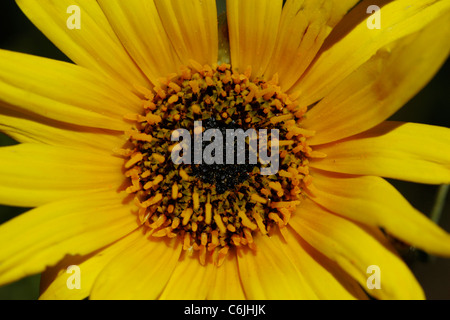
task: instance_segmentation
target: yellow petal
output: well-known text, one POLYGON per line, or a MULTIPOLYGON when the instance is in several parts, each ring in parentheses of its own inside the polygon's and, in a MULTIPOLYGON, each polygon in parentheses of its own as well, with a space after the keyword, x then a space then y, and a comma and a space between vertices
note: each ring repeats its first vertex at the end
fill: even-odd
POLYGON ((289 257, 281 247, 285 244, 276 239, 277 235, 270 236, 255 236, 254 239, 257 249, 256 253, 246 248, 238 248, 237 251, 239 272, 247 299, 265 300, 266 299, 317 299, 317 296, 305 279, 303 275, 292 262, 289 257))
POLYGON ((117 255, 102 271, 95 281, 90 298, 93 299, 143 299, 154 300, 160 295, 171 276, 180 256, 182 245, 176 237, 171 240, 173 241, 148 239, 145 235, 137 239, 127 248, 117 255))
POLYGON ((114 191, 92 193, 49 204, 32 210, 5 223, 0 226, 0 240, 3 245, 0 251, 0 283, 5 284, 29 275, 41 272, 48 266, 54 265, 66 255, 85 255, 103 247, 129 233, 137 227, 135 216, 132 212, 134 204, 124 204, 123 197, 114 191))
POLYGON ((242 73, 246 71, 248 67, 252 67, 252 77, 257 77, 262 75, 266 69, 272 55, 275 45, 282 7, 282 0, 248 0, 244 1, 238 0, 227 0, 227 12, 229 32, 231 60, 233 68, 242 73))
MULTIPOLYGON (((373 88, 373 92, 366 92, 362 94, 366 99, 373 109, 377 109, 371 96, 378 95, 378 100, 384 101, 387 92, 394 91, 401 92, 405 97, 399 100, 403 103, 419 90, 432 76, 444 60, 448 53, 449 44, 447 40, 449 36, 448 11, 450 7, 450 1, 419 0, 412 2, 408 0, 389 1, 387 5, 385 0, 363 1, 346 16, 330 35, 318 54, 318 58, 300 80, 290 91, 300 97, 301 104, 307 106, 319 101, 339 85, 345 86, 337 90, 342 93, 341 99, 357 94, 356 90, 381 77, 382 81, 375 81, 377 85, 373 88), (378 68, 368 68, 366 76, 359 75, 357 80, 352 76, 353 82, 345 78, 362 66, 375 55, 385 57, 380 61, 378 68), (367 25, 369 17, 366 11, 370 5, 378 5, 381 9, 381 29, 369 29, 367 25), (408 37, 418 32, 417 38, 408 37), (382 68, 390 61, 388 68, 382 68), (426 28, 425 34, 419 31, 426 28), (385 70, 380 74, 381 69, 385 70), (348 90, 343 90, 347 86, 348 90)), ((333 109, 333 117, 340 116, 339 111, 357 108, 359 102, 364 102, 361 96, 359 101, 352 104, 350 98, 344 107, 339 104, 339 109, 333 109)), ((365 106, 364 111, 370 111, 369 107, 365 106)))
POLYGON ((38 115, 52 119, 79 125, 116 130, 124 130, 130 127, 123 119, 124 114, 141 109, 141 102, 139 98, 110 79, 105 78, 82 67, 68 63, 4 50, 0 50, 0 106, 38 115))
POLYGON ((442 18, 419 32, 404 38, 378 51, 376 55, 347 78, 307 113, 307 118, 303 123, 306 128, 314 129, 317 133, 310 141, 312 145, 325 143, 338 140, 361 132, 371 128, 383 121, 396 111, 427 83, 438 69, 447 56, 450 47, 450 43, 446 40, 450 35, 450 27, 442 26, 442 18))
POLYGON ((315 150, 327 154, 326 158, 313 160, 309 166, 329 171, 352 174, 372 175, 404 180, 420 183, 441 184, 450 183, 450 129, 442 127, 421 124, 394 122, 385 122, 370 130, 343 140, 316 147, 315 150))
POLYGON ((224 260, 223 264, 219 267, 215 268, 214 282, 212 282, 208 292, 207 299, 210 300, 243 300, 246 298, 239 274, 238 266, 237 261, 237 257, 235 251, 231 251, 224 260))
POLYGON ((283 91, 287 91, 300 77, 309 65, 320 48, 323 42, 334 26, 342 17, 346 10, 347 10, 357 1, 353 1, 297 0, 287 0, 283 7, 275 49, 265 74, 265 79, 271 79, 274 74, 278 73, 279 79, 279 83, 283 91))
POLYGON ((328 22, 328 25, 332 28, 337 25, 346 14, 360 1, 358 0, 330 0, 333 4, 332 13, 331 11, 331 16, 328 22))
POLYGON ((124 45, 131 56, 154 85, 158 85, 158 79, 167 76, 171 73, 178 72, 180 62, 165 31, 156 7, 154 1, 138 0, 129 0, 125 1, 111 0, 100 0, 99 3, 102 9, 115 32, 124 45))
POLYGON ((285 245, 280 245, 290 259, 317 295, 319 299, 335 300, 352 299, 367 299, 366 295, 357 282, 343 271, 340 268, 335 262, 330 260, 312 247, 294 232, 290 228, 289 231, 284 233, 285 245))
POLYGON ((28 18, 61 50, 73 61, 77 64, 102 73, 114 79, 118 80, 129 89, 133 89, 133 85, 138 84, 143 86, 148 85, 148 81, 130 57, 115 34, 104 14, 96 1, 86 0, 15 0, 28 18), (74 6, 78 6, 79 10, 80 29, 70 29, 67 25, 72 25, 77 16, 77 12, 74 6))
POLYGON ((190 58, 203 65, 217 63, 218 55, 218 28, 216 0, 196 0, 192 1, 180 0, 154 0, 163 25, 175 50, 183 64, 188 65, 190 58))
POLYGON ((87 255, 81 256, 77 255, 73 256, 67 256, 56 265, 47 269, 41 276, 40 286, 41 290, 40 300, 78 300, 83 299, 89 296, 93 285, 97 277, 101 272, 117 254, 125 250, 139 237, 143 236, 140 229, 105 247, 87 255), (70 266, 78 266, 80 273, 80 289, 70 288, 67 284, 73 272, 68 272, 70 266))
POLYGON ((376 240, 372 235, 348 220, 337 216, 329 212, 307 199, 298 208, 295 215, 291 219, 289 223, 298 234, 317 250, 335 262, 352 277, 372 296, 379 299, 424 299, 423 291, 411 272, 402 260, 376 240), (380 289, 369 289, 367 282, 372 273, 369 266, 378 266, 380 273, 380 289))
POLYGON ((200 264, 198 257, 185 255, 179 261, 159 299, 166 300, 204 300, 212 286, 212 282, 216 266, 212 263, 208 262, 204 266, 200 264))
POLYGON ((103 152, 110 154, 114 149, 122 146, 126 141, 122 133, 93 128, 81 127, 62 123, 48 119, 40 118, 36 116, 32 117, 5 109, 1 110, 0 119, 0 130, 19 142, 26 143, 38 143, 77 148, 88 148, 92 152, 103 152))
POLYGON ((335 213, 365 224, 382 228, 395 237, 411 245, 422 249, 432 254, 450 257, 450 235, 440 228, 424 215, 412 207, 397 190, 382 178, 370 176, 346 176, 313 170, 312 174, 314 178, 314 196, 309 197, 315 202, 335 213))
POLYGON ((122 183, 124 179, 121 169, 123 165, 123 159, 116 158, 109 155, 84 151, 76 149, 33 144, 21 144, 18 145, 0 148, 0 203, 25 207, 36 206, 60 199, 82 194, 90 190, 117 189, 122 183))

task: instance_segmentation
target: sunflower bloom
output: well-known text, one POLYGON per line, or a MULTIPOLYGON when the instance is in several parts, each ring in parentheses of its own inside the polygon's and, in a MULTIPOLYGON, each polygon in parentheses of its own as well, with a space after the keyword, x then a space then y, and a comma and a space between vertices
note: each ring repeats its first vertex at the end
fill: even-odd
MULTIPOLYGON (((413 207, 384 178, 431 184, 450 183, 450 128, 386 120, 426 85, 447 58, 450 48, 450 1, 412 1, 296 0, 227 0, 227 25, 219 29, 215 0, 17 0, 18 5, 33 23, 75 63, 67 63, 0 49, 0 129, 21 143, 0 149, 0 200, 1 204, 36 208, 0 226, 0 284, 6 284, 42 271, 41 299, 295 299, 424 299, 422 288, 388 240, 388 236, 435 255, 450 257, 450 236, 413 207), (258 130, 269 135, 255 146, 249 138, 244 145, 259 155, 279 156, 277 172, 266 174, 268 163, 256 164, 178 163, 170 156, 183 149, 183 156, 196 148, 212 151, 209 144, 189 145, 178 143, 181 128, 198 137, 210 129, 225 136, 229 129, 258 130), (381 7, 381 29, 368 29, 366 9, 372 4, 381 7), (81 285, 76 290, 69 288, 67 269, 76 265, 81 271, 81 285), (368 287, 368 268, 375 266, 381 274, 381 288, 368 287), (68 28, 69 6, 79 8, 79 28, 68 28)), ((233 148, 219 157, 234 157, 233 148)))

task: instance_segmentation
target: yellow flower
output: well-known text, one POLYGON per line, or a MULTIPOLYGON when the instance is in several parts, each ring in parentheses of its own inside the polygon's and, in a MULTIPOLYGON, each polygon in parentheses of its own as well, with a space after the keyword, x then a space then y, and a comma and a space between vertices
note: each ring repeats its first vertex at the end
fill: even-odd
POLYGON ((227 0, 229 59, 218 28, 216 5, 214 0, 95 0, 16 0, 21 8, 34 24, 76 64, 0 50, 0 129, 22 144, 0 148, 0 200, 1 204, 36 208, 0 226, 0 284, 5 284, 42 271, 42 298, 149 299, 365 299, 368 295, 381 299, 413 299, 425 297, 419 284, 387 239, 386 234, 435 255, 450 257, 450 236, 415 209, 383 177, 430 184, 450 183, 450 129, 426 125, 385 121, 429 81, 449 55, 450 1, 412 1, 294 0, 227 0), (261 176, 262 167, 235 167, 236 176, 209 166, 176 165, 168 158, 175 147, 170 144, 170 133, 180 127, 192 130, 193 120, 210 121, 207 126, 223 130, 232 127, 280 130, 280 169, 275 175, 261 176), (381 28, 368 28, 367 8, 375 3, 381 7, 381 28), (80 289, 70 289, 68 267, 79 266, 80 289), (370 287, 370 269, 380 273, 381 288, 370 287), (79 19, 77 28, 69 28, 69 19, 79 19), (79 9, 79 16, 71 16, 69 7, 79 9))

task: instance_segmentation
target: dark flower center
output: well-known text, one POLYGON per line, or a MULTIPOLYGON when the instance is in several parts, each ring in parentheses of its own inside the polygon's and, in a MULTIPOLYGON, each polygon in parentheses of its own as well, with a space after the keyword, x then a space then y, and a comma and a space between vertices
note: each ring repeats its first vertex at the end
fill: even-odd
MULTIPOLYGON (((253 172, 256 164, 251 164, 249 160, 249 152, 251 152, 248 147, 244 149, 245 155, 245 164, 239 164, 237 159, 238 149, 237 143, 233 143, 232 147, 235 157, 234 155, 233 163, 227 163, 226 159, 227 151, 227 144, 223 142, 222 155, 222 164, 208 164, 204 163, 196 165, 192 165, 192 175, 200 179, 205 183, 215 187, 217 193, 222 194, 228 190, 232 191, 239 187, 239 185, 249 178, 249 174, 253 172)), ((213 129, 218 129, 221 133, 222 137, 226 137, 226 130, 235 130, 240 128, 235 122, 234 120, 228 123, 228 124, 222 121, 217 121, 213 116, 205 121, 205 125, 204 126, 206 130, 213 129)), ((203 151, 208 146, 209 142, 203 141, 202 146, 203 151)), ((215 156, 215 151, 213 151, 213 155, 215 156)), ((192 147, 192 154, 194 151, 192 147)))

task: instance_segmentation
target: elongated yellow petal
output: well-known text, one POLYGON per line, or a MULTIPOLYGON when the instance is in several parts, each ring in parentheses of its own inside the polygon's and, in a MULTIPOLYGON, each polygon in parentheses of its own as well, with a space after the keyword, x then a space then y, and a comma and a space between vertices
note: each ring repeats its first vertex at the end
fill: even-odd
POLYGON ((357 282, 345 273, 335 262, 330 260, 318 252, 292 230, 290 228, 288 232, 284 233, 284 238, 286 242, 284 245, 280 242, 279 246, 283 249, 287 256, 293 263, 317 295, 320 300, 327 300, 331 299, 335 300, 354 299, 367 299, 366 295, 357 282))
POLYGON ((402 260, 381 244, 372 236, 354 223, 333 214, 320 207, 310 200, 305 200, 291 219, 290 224, 297 233, 313 247, 335 262, 358 282, 370 295, 380 299, 424 299, 423 291, 411 272, 402 260), (374 283, 368 278, 372 275, 371 266, 379 267, 380 274, 380 289, 375 288, 370 289, 367 284, 369 279, 372 285, 374 283))
POLYGON ((136 228, 136 219, 132 212, 134 204, 124 204, 122 196, 113 191, 92 193, 53 203, 32 210, 5 223, 0 226, 0 240, 3 245, 0 251, 0 283, 5 284, 29 275, 41 272, 48 266, 54 265, 66 255, 85 255, 105 246, 127 234, 136 228))
POLYGON ((256 253, 246 248, 238 248, 237 252, 239 272, 247 299, 251 299, 317 299, 317 295, 306 281, 302 273, 296 267, 286 254, 281 246, 286 244, 274 239, 277 235, 270 236, 254 236, 254 238, 257 249, 256 253))
POLYGON ((191 59, 203 65, 217 63, 218 55, 218 28, 216 0, 192 0, 188 1, 184 0, 154 0, 163 25, 175 50, 183 64, 188 65, 191 59))
POLYGON ((165 286, 169 280, 181 254, 182 245, 179 240, 175 238, 170 241, 155 240, 142 236, 137 239, 127 248, 117 255, 102 271, 95 282, 90 297, 92 299, 146 299, 153 300, 159 297, 165 286))
POLYGON ((450 129, 442 127, 411 123, 391 122, 384 122, 376 127, 363 133, 340 141, 316 147, 315 150, 327 154, 326 158, 313 160, 309 166, 329 171, 353 174, 372 175, 423 183, 437 184, 450 183, 450 129))
POLYGON ((35 206, 81 194, 90 190, 117 189, 123 182, 123 175, 121 171, 123 160, 109 155, 75 149, 34 144, 22 144, 18 145, 0 148, 0 203, 4 204, 28 207, 35 206))
POLYGON ((158 299, 167 300, 203 300, 205 299, 210 288, 210 285, 213 278, 216 266, 212 263, 209 262, 204 265, 200 265, 197 257, 190 257, 185 255, 178 263, 161 295, 158 299))
MULTIPOLYGON (((397 86, 403 87, 403 82, 408 82, 409 97, 414 94, 430 79, 447 55, 448 51, 448 12, 450 5, 449 1, 420 0, 412 2, 408 0, 389 1, 387 5, 385 0, 363 1, 346 16, 330 35, 319 52, 318 58, 297 84, 290 91, 299 97, 302 104, 306 106, 316 102, 324 97, 340 84, 346 85, 346 77, 370 60, 375 54, 380 55, 397 57, 395 62, 385 69, 388 74, 378 84, 379 88, 374 92, 378 92, 381 101, 386 89, 392 90, 397 86), (369 29, 367 25, 369 17, 367 10, 370 5, 376 5, 381 8, 381 29, 369 29), (406 48, 397 45, 398 40, 413 34, 427 27, 431 22, 433 26, 423 35, 419 35, 417 39, 411 40, 406 48), (436 19, 440 20, 437 25, 432 22, 436 19), (401 49, 402 53, 397 53, 397 49, 401 49)), ((369 80, 378 77, 378 70, 385 66, 385 62, 380 62, 379 69, 368 70, 366 78, 361 78, 353 84, 366 85, 369 80)), ((353 109, 356 105, 348 104, 344 109, 353 109)), ((341 87, 342 97, 348 96, 351 92, 343 92, 341 87)), ((348 87, 355 91, 355 87, 347 83, 348 87)))
POLYGON ((159 15, 153 0, 149 1, 143 0, 129 0, 125 1, 115 0, 100 0, 99 3, 101 7, 119 38, 122 42, 131 56, 154 85, 158 85, 158 79, 167 76, 171 73, 178 72, 178 68, 181 64, 169 39, 165 31, 159 15))
POLYGON ((239 275, 238 265, 237 262, 237 258, 234 251, 231 251, 224 260, 221 266, 215 269, 214 281, 210 285, 207 297, 208 300, 242 300, 246 298, 239 275))
POLYGON ((274 74, 278 73, 280 86, 286 92, 300 77, 313 59, 331 29, 328 25, 332 13, 333 5, 333 1, 301 0, 287 0, 284 6, 281 17, 275 49, 265 74, 266 78, 270 79, 274 74))
POLYGON ((274 49, 275 45, 282 7, 282 1, 278 0, 248 0, 244 1, 236 0, 227 0, 227 12, 230 43, 231 62, 234 69, 242 73, 246 71, 248 67, 252 67, 252 77, 257 77, 262 75, 266 69, 274 49))
POLYGON ((116 255, 129 248, 132 243, 139 237, 143 237, 141 229, 139 229, 113 243, 105 248, 100 249, 87 255, 81 256, 77 255, 73 256, 67 256, 56 265, 47 269, 41 276, 40 288, 41 294, 39 300, 78 300, 83 299, 89 296, 93 285, 97 277, 101 272, 116 255), (80 288, 74 289, 70 289, 67 284, 73 272, 68 272, 70 266, 75 266, 79 267, 80 275, 80 288))
POLYGON ((360 1, 358 0, 330 0, 333 4, 332 13, 331 11, 331 16, 328 22, 328 25, 332 28, 337 25, 346 14, 360 1))
POLYGON ((316 131, 316 135, 308 142, 313 145, 335 141, 361 132, 371 128, 385 120, 402 106, 429 81, 445 60, 450 50, 450 42, 446 41, 450 36, 450 27, 448 23, 449 13, 420 31, 389 44, 381 49, 368 61, 347 78, 307 113, 307 117, 303 123, 305 127, 316 131))
POLYGON ((440 228, 424 215, 412 207, 397 190, 382 178, 370 176, 357 177, 339 176, 316 170, 312 172, 314 179, 314 195, 310 198, 315 202, 338 214, 365 224, 382 228, 395 237, 411 245, 422 249, 432 254, 450 257, 450 235, 440 228))
POLYGON ((26 115, 4 109, 0 111, 0 130, 19 142, 26 143, 37 143, 48 144, 56 146, 79 148, 83 149, 88 148, 90 152, 103 152, 110 155, 114 149, 122 146, 126 141, 122 133, 93 128, 81 127, 62 123, 35 116, 31 119, 26 115))
POLYGON ((123 119, 123 115, 135 110, 140 110, 141 104, 139 98, 113 81, 79 66, 63 62, 4 50, 0 50, 0 106, 38 115, 52 119, 79 125, 116 130, 126 130, 129 126, 123 119))
POLYGON ((148 85, 148 81, 130 57, 117 37, 96 1, 86 0, 44 0, 40 1, 30 0, 16 0, 17 3, 30 20, 60 49, 74 62, 89 69, 98 71, 110 77, 118 80, 129 89, 133 89, 134 84, 148 85), (76 24, 78 17, 80 29, 72 29, 76 24))

